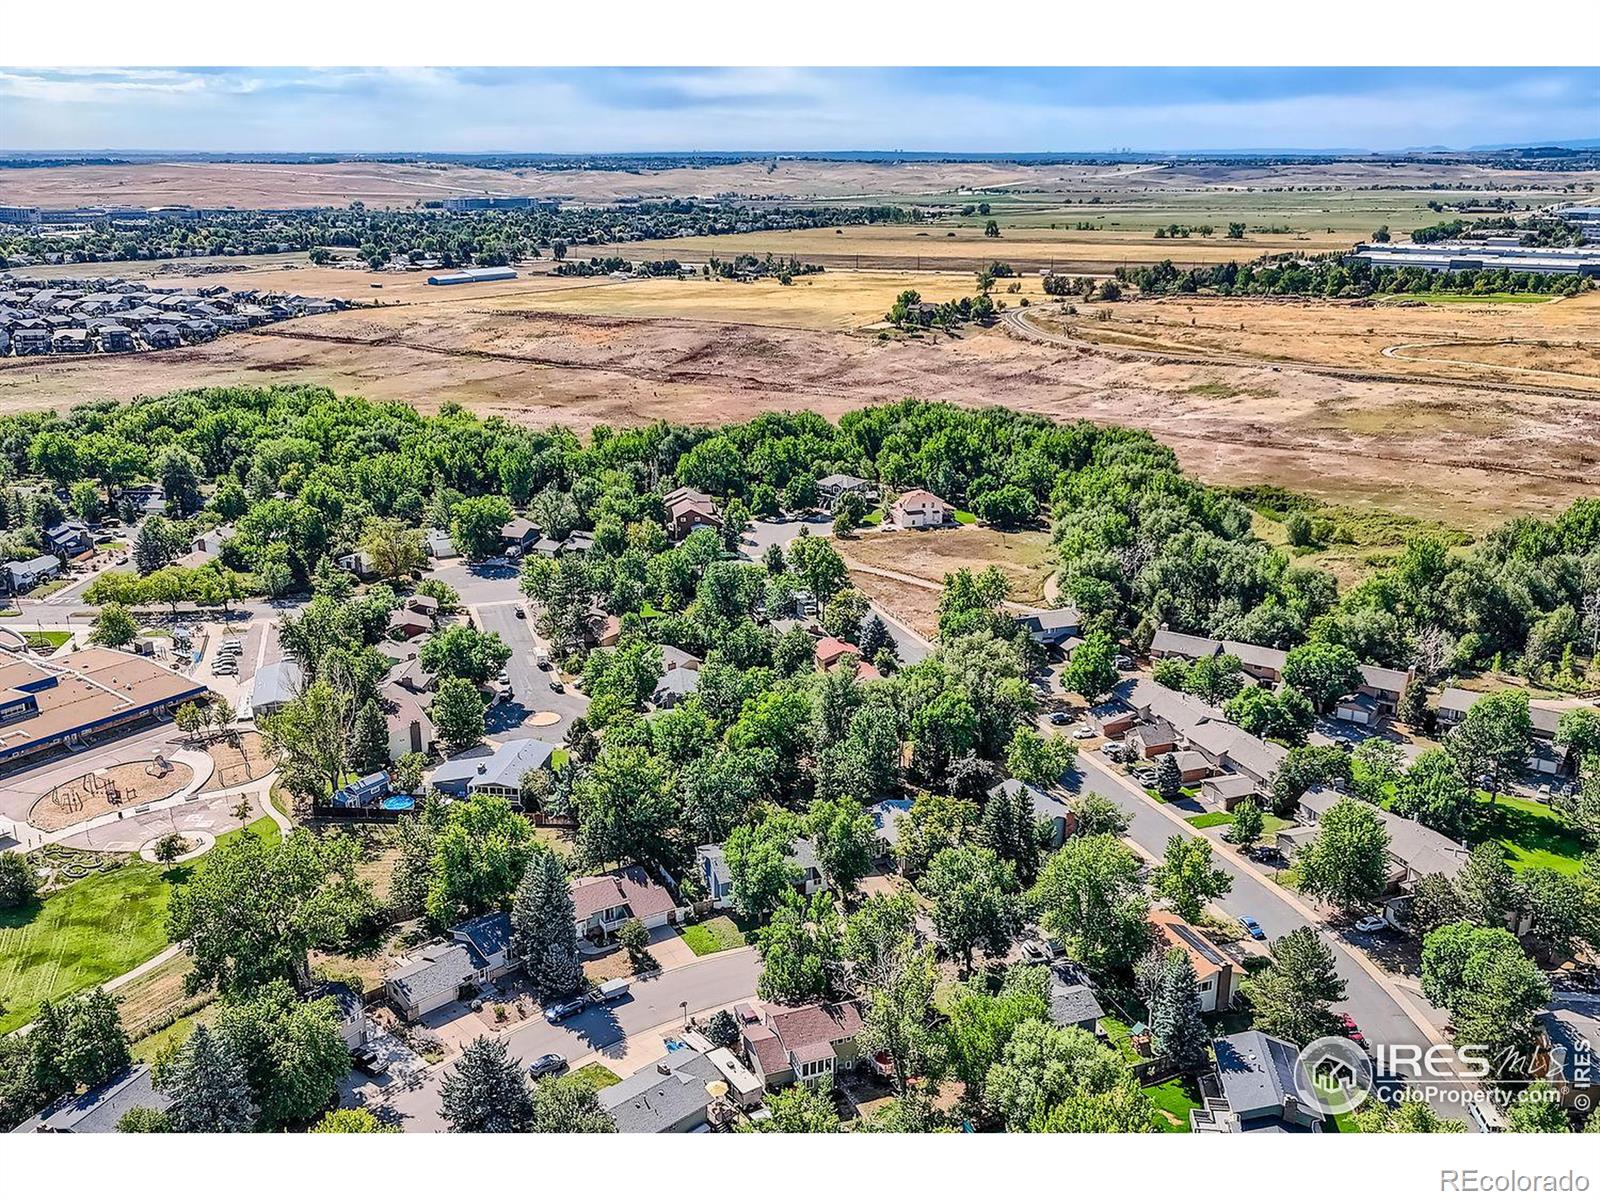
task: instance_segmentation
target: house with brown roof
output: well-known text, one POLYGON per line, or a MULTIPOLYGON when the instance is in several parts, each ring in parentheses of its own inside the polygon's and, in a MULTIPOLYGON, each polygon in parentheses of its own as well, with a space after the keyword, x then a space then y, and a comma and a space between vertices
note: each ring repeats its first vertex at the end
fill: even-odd
POLYGON ((815 649, 815 659, 817 667, 821 670, 829 670, 847 655, 861 656, 861 652, 858 646, 834 637, 828 636, 819 640, 815 649))
POLYGON ((1405 690, 1414 676, 1411 670, 1390 668, 1364 663, 1360 668, 1362 681, 1358 688, 1358 693, 1371 697, 1377 704, 1379 713, 1384 716, 1393 716, 1405 690))
POLYGON ((919 529, 940 527, 949 522, 954 514, 954 507, 935 494, 925 489, 913 489, 901 494, 890 506, 889 515, 895 526, 904 529, 919 529))
POLYGON ((638 865, 629 865, 600 875, 574 878, 570 887, 578 936, 596 946, 613 934, 628 918, 636 919, 649 930, 667 925, 679 908, 670 894, 638 865))
POLYGON ((666 526, 672 538, 680 541, 699 528, 722 528, 722 519, 710 498, 694 495, 679 498, 666 503, 666 526))
POLYGON ((863 1057, 857 1040, 864 1025, 864 1014, 859 1000, 817 1003, 792 1008, 770 1007, 760 1025, 747 1025, 741 1034, 743 1052, 768 1091, 796 1082, 808 1082, 854 1069, 863 1057))
POLYGON ((1235 996, 1236 980, 1233 964, 1211 940, 1173 913, 1164 910, 1152 909, 1147 919, 1161 946, 1182 950, 1191 960, 1197 979, 1197 998, 1202 1012, 1222 1011, 1231 1007, 1235 996))

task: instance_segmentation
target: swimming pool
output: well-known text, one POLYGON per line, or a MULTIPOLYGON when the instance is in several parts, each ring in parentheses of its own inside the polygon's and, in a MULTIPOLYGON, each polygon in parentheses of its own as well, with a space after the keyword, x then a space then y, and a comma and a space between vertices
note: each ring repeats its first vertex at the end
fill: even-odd
POLYGON ((687 1048, 687 1044, 680 1040, 670 1037, 663 1037, 665 1047, 669 1053, 674 1053, 683 1049, 687 1048))
POLYGON ((382 801, 381 808, 390 811, 408 811, 415 807, 415 797, 400 795, 391 795, 382 801))

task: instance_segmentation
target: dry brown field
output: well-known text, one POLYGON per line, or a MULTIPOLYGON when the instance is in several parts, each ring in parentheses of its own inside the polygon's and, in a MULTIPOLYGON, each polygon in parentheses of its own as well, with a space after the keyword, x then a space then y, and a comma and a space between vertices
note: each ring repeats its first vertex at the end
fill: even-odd
POLYGON ((1004 531, 973 525, 932 531, 866 531, 839 543, 847 562, 892 571, 922 579, 937 587, 948 574, 965 568, 976 573, 991 565, 999 566, 1010 584, 1009 600, 1036 607, 1045 601, 1045 582, 1054 569, 1047 530, 1004 531))
MULTIPOLYGON (((347 162, 323 164, 220 163, 171 163, 7 169, 0 179, 7 203, 61 206, 108 204, 147 205, 181 203, 245 207, 366 204, 398 208, 451 195, 522 195, 602 202, 634 197, 739 195, 754 198, 791 199, 939 195, 960 189, 1113 196, 1189 190, 1222 190, 1449 186, 1547 189, 1553 182, 1549 174, 1464 164, 1357 162, 1273 165, 1127 163, 1123 164, 887 163, 781 160, 710 166, 633 172, 594 170, 494 170, 456 164, 347 162)), ((1600 172, 1560 176, 1584 192, 1600 188, 1600 172)))

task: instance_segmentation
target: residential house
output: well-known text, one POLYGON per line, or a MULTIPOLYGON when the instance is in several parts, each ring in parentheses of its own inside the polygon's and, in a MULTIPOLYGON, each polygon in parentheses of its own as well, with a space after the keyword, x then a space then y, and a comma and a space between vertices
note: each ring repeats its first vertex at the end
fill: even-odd
POLYGON ((121 353, 134 351, 135 347, 131 331, 119 324, 104 323, 96 326, 93 336, 96 348, 103 353, 121 353))
POLYGON ((1193 965, 1197 980, 1197 997, 1202 1013, 1224 1011, 1232 1007, 1237 983, 1233 964, 1211 940, 1173 913, 1158 909, 1152 909, 1147 920, 1161 944, 1184 951, 1193 965))
POLYGON ((666 889, 651 879, 640 865, 628 865, 600 875, 574 878, 571 883, 577 933, 581 939, 597 946, 609 937, 629 918, 636 919, 648 929, 660 928, 668 924, 677 913, 678 907, 666 889))
POLYGON ((666 526, 671 538, 680 541, 699 528, 721 529, 722 519, 718 513, 715 504, 708 498, 695 495, 682 497, 668 502, 666 506, 666 526))
POLYGON ((502 552, 513 557, 522 556, 531 550, 540 539, 541 531, 535 523, 523 517, 515 517, 503 525, 500 532, 502 552))
POLYGON ((520 800, 522 778, 528 771, 547 767, 558 746, 533 738, 513 738, 494 746, 480 746, 449 759, 434 768, 428 776, 428 785, 435 790, 457 798, 480 794, 499 796, 515 801, 520 800))
POLYGON ((1140 757, 1150 759, 1175 751, 1179 747, 1180 736, 1176 728, 1161 718, 1153 718, 1135 725, 1126 735, 1125 746, 1140 757))
POLYGON ((1201 784, 1200 799, 1205 806, 1230 811, 1245 799, 1256 798, 1261 794, 1259 784, 1248 776, 1242 774, 1228 773, 1210 776, 1201 784))
POLYGON ((1436 703, 1436 715, 1439 731, 1444 734, 1463 720, 1474 703, 1483 698, 1486 694, 1452 686, 1444 688, 1440 694, 1436 703))
POLYGON ((809 1082, 827 1075, 836 1076, 859 1065, 862 1055, 857 1040, 865 1021, 859 1000, 848 1000, 836 1003, 816 1003, 792 1008, 770 1007, 760 1025, 746 1025, 741 1034, 744 1054, 768 1091, 796 1082, 809 1082))
POLYGON ((1195 660, 1227 654, 1238 658, 1243 672, 1259 682, 1272 683, 1281 678, 1286 652, 1277 648, 1230 640, 1221 640, 1202 636, 1177 633, 1163 627, 1154 634, 1150 651, 1151 660, 1173 657, 1195 660))
POLYGON ((886 864, 892 860, 894 848, 897 844, 900 825, 907 818, 913 801, 907 796, 886 797, 867 809, 879 838, 880 855, 878 861, 886 864))
POLYGON ((472 990, 480 968, 470 945, 454 941, 433 943, 420 948, 401 960, 384 975, 384 989, 389 1002, 406 1021, 416 1021, 441 1008, 462 998, 472 990))
POLYGON ((1213 1040, 1221 1097, 1209 1097, 1202 1106, 1191 1111, 1191 1128, 1197 1132, 1317 1132, 1321 1122, 1317 1096, 1310 1076, 1299 1064, 1300 1047, 1252 1029, 1213 1040))
POLYGON ((159 484, 135 484, 124 487, 119 494, 118 501, 119 505, 129 505, 137 512, 145 514, 163 513, 167 504, 165 490, 159 484))
POLYGON ((1027 795, 1035 821, 1048 824, 1050 829, 1048 844, 1051 849, 1059 848, 1076 829, 1076 816, 1062 798, 1018 779, 1008 778, 989 790, 988 794, 991 798, 1000 795, 1015 797, 1019 792, 1027 795))
POLYGON ((1051 969, 1050 990, 1050 1015, 1053 1022, 1061 1028, 1076 1027, 1091 1033, 1096 1033, 1100 1021, 1106 1014, 1092 989, 1073 971, 1056 963, 1051 969))
POLYGON ((865 500, 869 500, 876 495, 876 488, 870 481, 849 475, 835 473, 817 480, 817 494, 820 505, 831 510, 835 507, 842 496, 848 493, 859 495, 865 500))
POLYGON ((487 983, 506 975, 518 965, 511 949, 512 929, 509 913, 499 912, 477 917, 450 928, 448 932, 452 940, 470 948, 478 964, 479 982, 487 983))
MULTIPOLYGON (((1441 874, 1452 879, 1466 863, 1469 853, 1465 846, 1418 822, 1372 805, 1372 811, 1384 825, 1389 835, 1388 857, 1390 862, 1389 882, 1392 887, 1408 888, 1424 875, 1441 874)), ((1319 786, 1306 790, 1297 803, 1296 815, 1309 825, 1315 825, 1327 810, 1348 797, 1332 788, 1319 786)), ((1290 843, 1297 846, 1309 839, 1305 830, 1291 838, 1290 843)))
POLYGON ((435 620, 421 613, 403 608, 395 612, 390 625, 390 633, 405 641, 423 636, 433 631, 435 627, 435 620))
POLYGON ((117 1131, 118 1122, 136 1107, 164 1111, 171 1105, 171 1099, 156 1088, 150 1064, 136 1063, 126 1068, 107 1082, 80 1095, 68 1096, 17 1127, 13 1132, 66 1133, 112 1133, 117 1131))
POLYGON ((1198 783, 1212 773, 1213 768, 1210 762, 1203 754, 1193 750, 1180 750, 1171 754, 1179 771, 1181 781, 1185 786, 1198 783))
POLYGON ((1081 630, 1081 617, 1076 607, 1068 606, 1055 609, 1018 615, 1013 619, 1035 642, 1048 647, 1063 647, 1066 643, 1079 637, 1081 630))
POLYGON ((62 569, 61 559, 50 553, 27 560, 13 560, 0 565, 0 581, 4 586, 4 590, 15 595, 25 594, 41 584, 58 576, 62 569))
POLYGON ((847 655, 860 656, 861 652, 858 646, 834 637, 828 636, 820 639, 815 647, 815 661, 819 670, 828 671, 847 655))
POLYGON ((709 1126, 709 1110, 714 1101, 709 1085, 720 1083, 725 1085, 729 1082, 710 1052, 687 1045, 617 1083, 600 1090, 597 1101, 612 1117, 619 1133, 683 1133, 704 1130, 709 1126))
POLYGON ((889 516, 895 525, 903 529, 920 529, 941 527, 951 520, 955 511, 954 507, 935 494, 924 489, 913 489, 902 494, 890 505, 889 516))
POLYGON ((182 342, 177 326, 169 323, 147 324, 143 330, 144 341, 150 350, 176 349, 182 342))
POLYGON ((703 664, 701 659, 678 647, 668 644, 662 644, 659 648, 661 652, 664 672, 680 668, 684 668, 697 671, 701 669, 703 664))
POLYGON ((1362 681, 1358 688, 1359 693, 1370 697, 1376 702, 1379 713, 1385 717, 1393 716, 1406 689, 1412 681, 1413 674, 1412 670, 1389 668, 1364 663, 1360 668, 1362 681))
POLYGON ((395 760, 408 753, 428 753, 436 738, 436 731, 427 706, 418 696, 417 691, 407 686, 405 681, 413 679, 420 669, 414 661, 399 664, 379 690, 379 698, 386 710, 390 757, 395 760))
POLYGON ((713 498, 708 494, 686 485, 680 485, 667 492, 663 497, 663 505, 668 508, 678 502, 687 500, 707 504, 713 503, 713 498))
POLYGON ((359 550, 340 556, 336 560, 336 564, 344 570, 349 572, 364 581, 374 578, 376 574, 376 570, 367 552, 363 550, 359 550))
POLYGON ((1546 1009, 1538 1014, 1539 1038, 1534 1063, 1535 1078, 1542 1078, 1551 1085, 1566 1108, 1582 1113, 1593 1113, 1595 1104, 1600 1101, 1600 996, 1586 993, 1563 993, 1557 995, 1546 1009))
POLYGON ((574 530, 561 544, 560 553, 586 553, 594 548, 594 536, 592 531, 582 530, 574 530))
POLYGON ((405 611, 423 616, 436 623, 439 619, 440 603, 435 597, 420 593, 415 593, 405 598, 401 606, 405 611))
POLYGON ((1221 652, 1239 657, 1243 672, 1259 682, 1274 683, 1280 680, 1287 652, 1276 648, 1223 639, 1220 643, 1221 652))
POLYGON ((425 538, 425 544, 428 555, 435 560, 446 560, 458 557, 459 553, 454 546, 446 531, 438 529, 429 529, 425 538))
POLYGON ((361 997, 348 985, 338 982, 323 982, 314 988, 308 998, 312 1000, 329 998, 334 1002, 341 1035, 348 1049, 352 1051, 358 1050, 369 1040, 370 1030, 361 997))
POLYGON ((47 551, 63 558, 73 558, 92 549, 93 542, 87 527, 83 522, 75 520, 63 520, 43 530, 44 547, 47 551))
POLYGON ((1221 652, 1221 642, 1216 639, 1174 632, 1163 626, 1154 633, 1149 654, 1152 661, 1172 657, 1180 657, 1192 660, 1215 656, 1221 652))
MULTIPOLYGON (((707 898, 715 909, 724 909, 732 906, 734 899, 734 886, 722 844, 706 844, 697 848, 697 870, 707 898)), ((786 860, 795 873, 796 889, 808 896, 821 889, 824 883, 814 839, 801 838, 796 840, 786 860)))
POLYGON ((653 703, 659 709, 670 709, 696 691, 700 675, 700 671, 687 667, 674 667, 665 671, 659 681, 653 694, 653 703))
POLYGON ((1334 715, 1338 720, 1370 728, 1379 725, 1386 715, 1379 700, 1365 691, 1359 691, 1338 701, 1334 715))
POLYGON ((390 778, 387 772, 379 771, 362 777, 337 789, 332 796, 332 805, 342 808, 370 808, 377 804, 388 795, 390 778))

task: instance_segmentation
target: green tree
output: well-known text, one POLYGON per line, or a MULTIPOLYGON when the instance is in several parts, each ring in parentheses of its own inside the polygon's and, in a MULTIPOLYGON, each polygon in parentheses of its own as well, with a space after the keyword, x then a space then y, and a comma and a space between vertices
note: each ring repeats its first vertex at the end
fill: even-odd
POLYGON ((1286 656, 1282 674, 1284 682, 1306 696, 1319 712, 1326 712, 1342 697, 1355 691, 1361 682, 1360 662, 1355 653, 1343 646, 1324 642, 1313 642, 1291 649, 1286 656))
POLYGON ((171 1102, 165 1114, 173 1132, 202 1133, 228 1133, 247 1132, 257 1128, 258 1108, 252 1097, 244 1061, 228 1041, 214 1034, 205 1024, 200 1024, 172 1057, 157 1065, 156 1081, 171 1102))
POLYGON ((846 797, 832 800, 820 798, 814 800, 805 820, 815 844, 817 858, 824 876, 842 896, 850 896, 856 885, 870 870, 877 855, 880 842, 873 820, 857 801, 846 797))
POLYGON ((352 755, 354 766, 364 774, 381 770, 389 764, 389 742, 387 721, 376 699, 370 699, 358 710, 353 734, 352 755))
POLYGON ((1150 1021, 1152 1045, 1156 1052, 1170 1059, 1179 1072, 1190 1075, 1204 1069, 1209 1060, 1210 1034, 1201 1018, 1197 976, 1192 962, 1185 951, 1173 949, 1166 955, 1161 981, 1151 1006, 1150 1021))
POLYGON ((91 630, 90 638, 97 644, 114 647, 127 646, 137 636, 138 626, 126 606, 119 603, 112 603, 103 606, 96 617, 91 630))
POLYGON ((1551 1000, 1547 977, 1519 947, 1514 936, 1503 927, 1489 928, 1462 922, 1440 927, 1423 939, 1422 986, 1427 1000, 1450 1010, 1456 1045, 1480 1048, 1497 1072, 1494 1078, 1507 1078, 1525 1066, 1537 1037, 1537 1013, 1551 1000))
POLYGON ((504 909, 525 875, 534 845, 533 828, 526 818, 513 810, 507 798, 480 793, 449 805, 433 846, 426 906, 429 919, 442 929, 464 918, 504 909))
POLYGON ((1103 834, 1071 840, 1047 859, 1030 899, 1043 927, 1063 940, 1071 957, 1094 969, 1127 969, 1143 954, 1150 936, 1146 922, 1150 905, 1139 876, 1139 865, 1131 851, 1112 835, 1103 834))
POLYGON ((1378 1102, 1368 1103, 1353 1116, 1354 1123, 1362 1133, 1461 1133, 1466 1131, 1465 1122, 1442 1119, 1421 1100, 1409 1100, 1393 1108, 1378 1102))
POLYGON ((1170 901, 1175 911, 1186 921, 1193 923, 1201 919, 1205 905, 1228 893, 1232 886, 1232 875, 1214 864, 1211 844, 1203 837, 1186 838, 1175 834, 1167 842, 1163 860, 1152 874, 1151 885, 1155 894, 1170 901))
POLYGON ((971 971, 975 951, 981 949, 989 955, 1003 955, 1020 929, 1019 886, 1013 868, 988 848, 966 846, 942 850, 933 860, 920 882, 920 890, 933 902, 932 921, 938 941, 947 954, 960 959, 964 974, 971 971))
POLYGON ((454 625, 435 633, 424 642, 418 654, 418 662, 424 670, 445 677, 464 679, 476 684, 485 684, 505 667, 511 656, 510 649, 496 632, 480 632, 465 625, 454 625))
POLYGON ((137 1106, 130 1109, 119 1118, 116 1124, 117 1133, 162 1133, 173 1132, 170 1119, 165 1111, 143 1106, 137 1106))
POLYGON ((1010 776, 1039 787, 1054 786, 1076 761, 1078 747, 1075 742, 1059 734, 1043 737, 1031 730, 1018 727, 1006 751, 1006 766, 1010 776))
POLYGON ((1297 860, 1303 891, 1347 912, 1372 902, 1382 894, 1387 877, 1389 836, 1374 807, 1352 797, 1335 802, 1318 820, 1316 835, 1303 847, 1297 860))
POLYGON ((348 767, 355 713, 352 696, 319 679, 275 710, 256 721, 268 751, 279 760, 282 784, 302 801, 326 799, 339 785, 348 767))
POLYGON ((879 985, 868 994, 859 1045, 867 1053, 888 1053, 898 1095, 907 1096, 912 1079, 930 1079, 942 1070, 942 1042, 931 1026, 934 996, 940 978, 930 950, 915 951, 906 945, 886 962, 880 973, 879 985))
POLYGON ((1183 690, 1200 698, 1208 704, 1217 705, 1237 694, 1244 685, 1241 660, 1231 653, 1200 657, 1187 668, 1183 690))
POLYGON ((1094 631, 1073 652, 1061 676, 1062 685, 1065 690, 1079 694, 1092 704, 1102 700, 1119 681, 1120 676, 1116 667, 1117 647, 1110 637, 1102 631, 1094 631))
POLYGON ((441 1081, 439 1114, 454 1133, 518 1133, 531 1131, 534 1119, 534 1107, 520 1061, 512 1058, 505 1044, 481 1035, 469 1044, 441 1081))
POLYGON ((427 563, 427 555, 420 530, 397 518, 369 517, 363 526, 360 547, 377 578, 392 581, 397 581, 423 570, 427 563))
POLYGON ((367 1134, 400 1133, 402 1128, 397 1124, 384 1122, 370 1110, 362 1108, 341 1108, 328 1112, 307 1132, 326 1134, 367 1134))
POLYGON ((1255 1025, 1264 1032, 1302 1046, 1319 1037, 1333 1033, 1337 1024, 1329 1006, 1345 998, 1345 982, 1338 976, 1333 952, 1310 927, 1300 927, 1269 944, 1270 965, 1249 975, 1245 986, 1255 1017, 1255 1025))
POLYGON ((0 912, 15 910, 31 905, 38 897, 38 878, 25 856, 13 851, 0 852, 0 912))
POLYGON ((542 996, 563 996, 576 991, 582 985, 584 977, 577 944, 575 913, 568 877, 555 853, 543 844, 534 843, 509 913, 513 931, 511 949, 516 958, 522 961, 531 986, 542 996))
POLYGON ((617 1131, 615 1119, 599 1103, 597 1090, 592 1082, 578 1075, 546 1077, 533 1087, 531 1133, 613 1133, 617 1131))
POLYGON ((500 495, 462 499, 454 508, 450 526, 450 538, 456 549, 468 559, 480 559, 496 555, 501 547, 500 530, 513 517, 509 503, 500 495))
POLYGON ((1473 704, 1462 721, 1450 733, 1446 746, 1469 780, 1485 777, 1493 804, 1507 779, 1513 777, 1525 767, 1534 745, 1528 694, 1520 689, 1508 689, 1487 695, 1473 704))
POLYGON ((829 995, 828 963, 838 960, 841 938, 839 919, 831 897, 821 892, 807 899, 792 891, 781 899, 768 925, 757 933, 756 939, 762 960, 762 970, 757 983, 757 994, 764 1000, 784 1004, 803 1004, 829 995))
POLYGON ((290 981, 303 993, 311 986, 309 951, 312 946, 335 947, 344 943, 355 928, 372 914, 375 905, 368 884, 358 877, 359 850, 349 837, 323 838, 300 828, 273 845, 248 830, 211 850, 200 862, 188 882, 173 888, 166 929, 173 942, 183 944, 193 962, 186 984, 193 993, 213 986, 226 995, 242 995, 278 979, 290 981))
POLYGON ((1410 818, 1452 837, 1460 837, 1472 805, 1472 788, 1462 775, 1454 756, 1443 750, 1428 750, 1419 755, 1395 783, 1391 809, 1398 815, 1410 818))
POLYGON ((486 730, 485 716, 486 706, 477 686, 464 678, 448 677, 439 681, 429 712, 440 740, 449 750, 458 751, 480 742, 486 730))
POLYGON ((830 1074, 809 1083, 803 1082, 770 1094, 766 1101, 768 1116, 753 1123, 750 1128, 754 1133, 836 1133, 841 1131, 840 1117, 832 1097, 833 1081, 830 1074))
POLYGON ((217 1036, 230 1047, 243 1068, 258 1115, 257 1128, 267 1131, 305 1127, 324 1110, 350 1069, 350 1055, 340 1029, 335 1001, 329 997, 302 1002, 288 984, 280 980, 262 986, 243 999, 226 1003, 217 1019, 217 1036))
POLYGON ((1076 1027, 1058 1028, 1039 1020, 1027 1020, 1016 1026, 998 1061, 988 1071, 984 1092, 986 1105, 1000 1116, 1009 1132, 1043 1131, 1053 1127, 1065 1130, 1089 1119, 1115 1126, 1102 1131, 1146 1132, 1154 1129, 1154 1111, 1149 1101, 1110 1103, 1112 1098, 1132 1087, 1132 1076, 1119 1053, 1098 1043, 1094 1036, 1076 1027), (1121 1121, 1105 1120, 1120 1111, 1121 1121), (1093 1118, 1089 1110, 1099 1110, 1093 1118))
POLYGON ((1181 794, 1183 784, 1181 772, 1173 753, 1167 753, 1158 758, 1155 779, 1155 789, 1162 799, 1171 802, 1181 794))
POLYGON ((946 1060, 950 1073, 965 1085, 969 1096, 980 1101, 989 1068, 999 1060, 1016 1028, 1026 1021, 1048 1021, 1050 983, 1046 969, 1013 966, 996 994, 975 983, 958 983, 945 1005, 946 1060))
POLYGON ((682 829, 682 817, 675 783, 666 765, 643 748, 619 745, 605 749, 579 780, 574 796, 580 820, 578 843, 585 862, 594 865, 635 862, 677 873, 688 855, 682 829))
POLYGON ((1553 1089, 1541 1087, 1528 1088, 1504 1113, 1505 1131, 1515 1133, 1568 1133, 1571 1127, 1558 1096, 1553 1089))
POLYGON ((1230 841, 1242 849, 1247 850, 1256 845, 1264 834, 1264 815, 1259 804, 1255 799, 1247 797, 1239 802, 1233 810, 1233 819, 1227 836, 1230 841))

